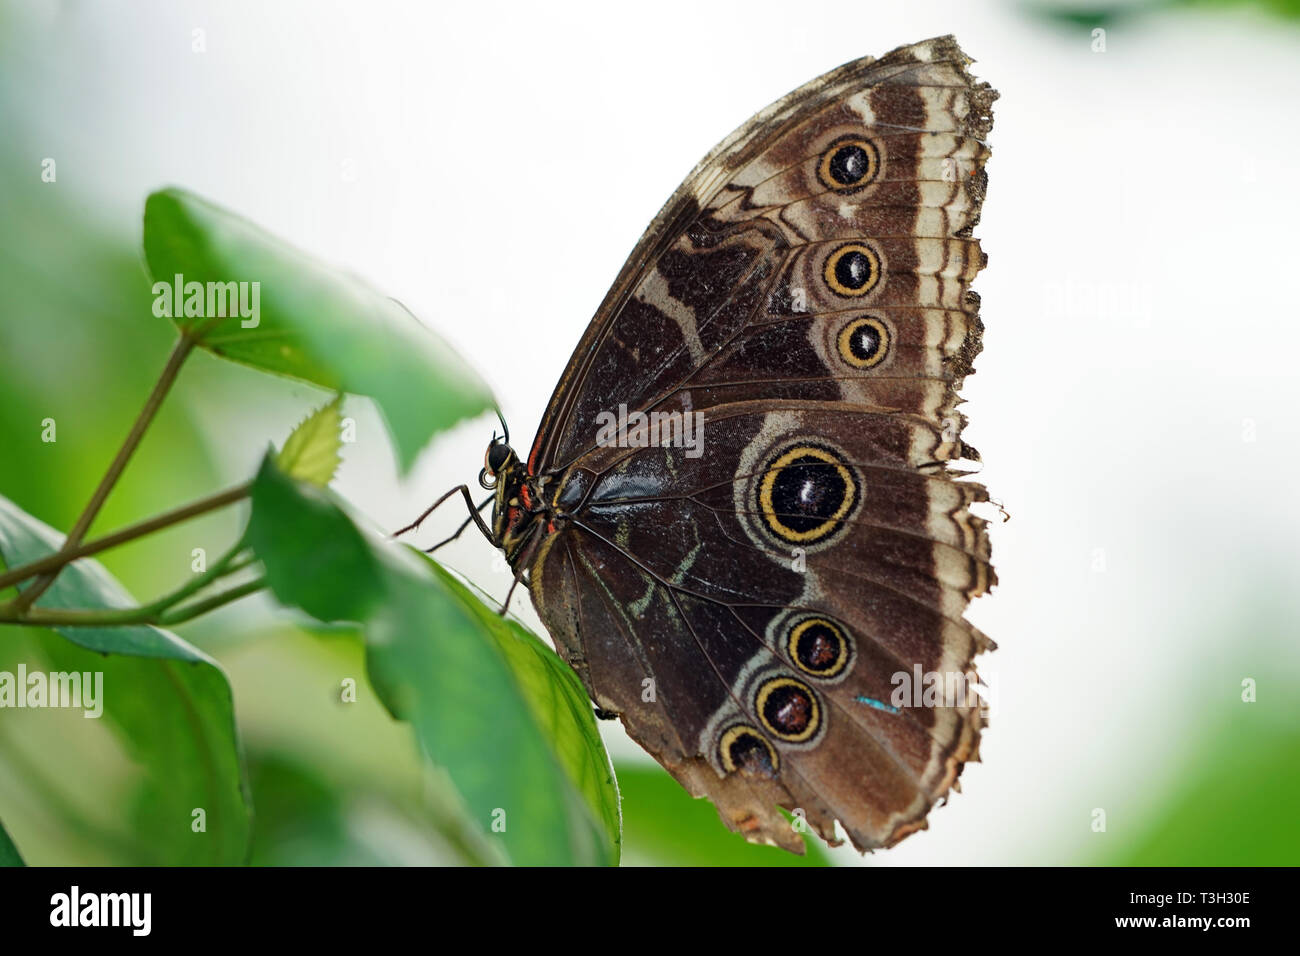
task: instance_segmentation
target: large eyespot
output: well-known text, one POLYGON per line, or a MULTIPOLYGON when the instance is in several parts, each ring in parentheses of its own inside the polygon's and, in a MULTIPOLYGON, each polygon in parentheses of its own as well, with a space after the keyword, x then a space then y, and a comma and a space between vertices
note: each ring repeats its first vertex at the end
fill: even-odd
POLYGON ((794 665, 804 672, 820 679, 830 679, 844 673, 849 664, 852 655, 851 644, 844 630, 836 623, 824 617, 812 616, 798 620, 788 632, 786 647, 789 658, 794 665))
POLYGON ((838 334, 837 341, 839 355, 850 366, 860 369, 868 369, 880 364, 886 357, 890 344, 890 336, 889 329, 882 320, 871 316, 865 316, 851 320, 845 324, 838 334))
POLYGON ((754 727, 744 724, 735 724, 722 733, 719 743, 719 757, 724 768, 729 772, 740 770, 753 774, 773 777, 779 767, 779 758, 774 748, 754 727))
POLYGON ((836 451, 822 445, 798 444, 771 460, 763 472, 757 488, 757 509, 769 531, 784 543, 809 544, 823 540, 837 531, 856 506, 859 496, 858 481, 836 451))
POLYGON ((846 297, 859 297, 865 295, 878 285, 880 278, 880 259, 876 252, 866 243, 850 243, 837 248, 827 258, 823 269, 825 282, 835 294, 846 297))
POLYGON ((792 743, 808 742, 819 730, 822 722, 821 706, 815 693, 805 683, 790 677, 781 676, 768 679, 759 685, 754 698, 754 710, 764 728, 781 740, 792 743))
POLYGON ((879 155, 872 142, 860 137, 847 137, 833 143, 823 155, 818 166, 818 178, 826 188, 841 194, 852 194, 865 187, 876 177, 879 167, 879 155))

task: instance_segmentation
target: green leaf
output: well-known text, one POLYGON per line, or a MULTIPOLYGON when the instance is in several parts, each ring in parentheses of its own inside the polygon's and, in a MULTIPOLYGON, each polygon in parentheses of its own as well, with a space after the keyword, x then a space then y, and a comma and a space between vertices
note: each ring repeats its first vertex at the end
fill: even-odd
POLYGON ((252 865, 302 865, 323 861, 346 865, 359 862, 362 854, 374 857, 378 865, 501 865, 509 862, 500 843, 470 822, 448 775, 431 767, 408 725, 394 720, 365 678, 365 641, 357 624, 321 624, 304 616, 301 626, 281 620, 253 628, 230 670, 237 697, 256 700, 256 706, 240 711, 255 808, 252 865), (319 817, 337 815, 344 846, 331 847, 333 826, 319 817), (328 802, 303 791, 327 787, 335 796, 328 802), (291 782, 298 775, 315 779, 315 785, 291 782), (266 773, 269 764, 285 771, 266 773))
POLYGON ((21 867, 25 865, 20 854, 2 824, 0 824, 0 867, 21 867))
POLYGON ((1300 0, 1022 0, 1021 7, 1028 15, 1070 27, 1127 27, 1140 18, 1161 15, 1167 18, 1171 11, 1224 9, 1248 7, 1269 12, 1279 17, 1293 19, 1300 18, 1300 0))
POLYGON ((726 829, 713 805, 706 800, 693 798, 665 771, 656 766, 620 763, 616 769, 622 796, 624 827, 624 860, 626 864, 701 866, 829 866, 829 860, 821 844, 814 836, 804 834, 805 855, 800 857, 778 848, 747 843, 743 837, 726 829))
POLYGON ((245 538, 265 565, 269 587, 283 603, 300 608, 322 621, 363 621, 384 595, 379 564, 360 531, 323 490, 293 481, 278 468, 270 454, 263 461, 251 493, 253 509, 245 538))
MULTIPOLYGON (((1205 707, 1207 714, 1228 715, 1217 727, 1203 716, 1206 725, 1189 728, 1189 738, 1197 742, 1185 759, 1183 768, 1155 793, 1151 810, 1128 821, 1113 813, 1109 827, 1124 834, 1096 854, 1100 864, 1131 867, 1164 866, 1207 867, 1293 867, 1300 858, 1300 829, 1295 824, 1295 809, 1300 803, 1300 710, 1293 687, 1281 674, 1282 661, 1270 660, 1254 673, 1269 673, 1267 688, 1275 697, 1266 704, 1246 704, 1236 699, 1226 709, 1205 707)), ((1240 640, 1244 646, 1257 634, 1244 628, 1240 640)))
POLYGON ((534 634, 517 621, 505 619, 487 606, 472 590, 430 558, 424 556, 435 572, 462 603, 473 611, 480 624, 495 640, 532 707, 534 716, 554 745, 557 756, 601 822, 617 859, 621 844, 621 815, 617 783, 586 692, 575 672, 534 634))
POLYGON ((591 810, 568 777, 538 725, 533 710, 491 636, 479 626, 474 611, 432 575, 425 580, 403 576, 395 579, 386 612, 367 624, 368 672, 377 692, 395 717, 411 722, 430 757, 449 772, 473 820, 487 832, 501 837, 512 862, 530 865, 602 864, 613 862, 613 850, 598 829, 591 810))
POLYGON ((536 652, 460 584, 416 551, 365 537, 327 492, 295 483, 268 462, 254 481, 249 533, 277 597, 324 620, 359 620, 366 644, 369 678, 383 704, 395 718, 411 723, 427 756, 449 774, 475 827, 502 844, 511 862, 529 865, 613 863, 617 851, 616 832, 601 824, 618 799, 610 793, 591 803, 586 795, 597 791, 603 754, 577 757, 579 748, 599 745, 599 737, 589 737, 566 709, 568 685, 544 690, 536 652), (314 562, 306 575, 298 564, 311 549, 314 562), (326 590, 348 597, 325 599, 326 590))
MULTIPOLYGON (((150 626, 52 628, 67 640, 50 646, 51 666, 66 671, 102 671, 104 716, 145 772, 140 799, 139 832, 157 856, 152 862, 172 864, 238 864, 246 858, 250 828, 250 809, 229 683, 219 664, 169 631, 150 626), (199 808, 206 814, 206 832, 192 831, 192 811, 199 808)), ((127 609, 136 603, 98 562, 83 558, 67 566, 35 606, 39 608, 127 609)), ((62 536, 0 495, 0 555, 10 567, 33 561, 59 549, 62 536)))
POLYGON ((277 466, 292 478, 323 488, 331 482, 341 461, 341 395, 331 402, 311 414, 295 428, 276 457, 277 466))
POLYGON ((171 317, 181 329, 200 335, 200 346, 224 358, 335 389, 375 398, 392 432, 403 471, 434 434, 495 406, 490 390, 442 338, 415 319, 405 308, 358 279, 316 261, 235 214, 178 188, 152 193, 145 206, 144 253, 155 284, 155 310, 171 317), (248 317, 213 300, 210 316, 185 315, 184 301, 175 309, 175 282, 182 275, 182 300, 188 299, 184 283, 244 283, 248 317), (257 308, 252 308, 255 287, 257 308))

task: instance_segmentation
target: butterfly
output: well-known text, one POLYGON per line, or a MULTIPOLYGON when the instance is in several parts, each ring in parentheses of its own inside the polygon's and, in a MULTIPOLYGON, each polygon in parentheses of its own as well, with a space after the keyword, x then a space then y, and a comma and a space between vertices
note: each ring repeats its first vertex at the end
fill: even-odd
POLYGON ((977 751, 984 722, 972 659, 994 644, 963 618, 969 601, 995 584, 985 520, 970 511, 989 494, 950 463, 979 457, 961 438, 960 386, 982 344, 979 299, 968 286, 986 260, 972 234, 984 198, 993 89, 971 78, 968 59, 951 36, 846 63, 767 107, 711 151, 663 207, 633 251, 579 343, 552 396, 526 459, 494 433, 479 480, 493 495, 476 507, 465 485, 459 490, 480 528, 504 552, 564 659, 580 676, 601 716, 621 718, 628 732, 692 794, 712 800, 725 824, 752 840, 803 852, 802 828, 837 844, 836 820, 858 850, 890 846, 922 827, 977 751), (478 514, 491 502, 490 527, 478 514))

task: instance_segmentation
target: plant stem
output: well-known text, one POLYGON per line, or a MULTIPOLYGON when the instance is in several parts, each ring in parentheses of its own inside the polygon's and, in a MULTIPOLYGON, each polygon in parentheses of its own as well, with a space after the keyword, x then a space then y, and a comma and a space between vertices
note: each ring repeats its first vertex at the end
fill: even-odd
POLYGON ((148 604, 133 608, 69 609, 18 608, 16 600, 0 605, 0 623, 35 623, 79 625, 114 625, 155 622, 169 610, 217 580, 250 565, 258 559, 250 553, 237 560, 246 547, 241 538, 205 571, 172 592, 148 604))
MULTIPOLYGON (((6 621, 40 626, 67 627, 119 626, 148 624, 167 625, 182 623, 263 589, 267 581, 261 577, 171 612, 153 605, 138 608, 93 610, 38 608, 27 609, 20 618, 5 618, 6 621)), ((8 611, 13 605, 0 606, 0 612, 8 611)))
MULTIPOLYGON (((66 538, 60 553, 66 554, 81 544, 86 534, 139 444, 178 375, 182 365, 196 344, 196 340, 183 331, 162 372, 125 440, 86 507, 66 538)), ((53 582, 62 568, 58 567, 43 574, 18 596, 15 602, 18 610, 29 609, 53 582)))
POLYGON ((178 589, 147 605, 143 606, 139 609, 155 617, 160 615, 228 573, 232 573, 230 569, 231 562, 245 548, 242 539, 232 546, 209 568, 178 589))
POLYGON ((4 613, 4 622, 41 626, 118 626, 154 623, 153 617, 143 608, 82 610, 78 609, 35 608, 27 609, 17 616, 10 616, 16 602, 0 607, 0 613, 4 613))
POLYGON ((175 610, 160 617, 158 623, 168 626, 185 622, 203 614, 261 590, 266 586, 266 578, 263 576, 198 602, 175 610))
POLYGON ((240 558, 232 561, 219 572, 218 577, 226 577, 255 563, 259 560, 254 554, 250 553, 240 558))
POLYGON ((74 560, 94 554, 231 504, 248 496, 252 483, 246 483, 135 524, 102 538, 80 544, 66 551, 61 549, 37 560, 0 574, 0 591, 40 573, 61 568, 74 560))

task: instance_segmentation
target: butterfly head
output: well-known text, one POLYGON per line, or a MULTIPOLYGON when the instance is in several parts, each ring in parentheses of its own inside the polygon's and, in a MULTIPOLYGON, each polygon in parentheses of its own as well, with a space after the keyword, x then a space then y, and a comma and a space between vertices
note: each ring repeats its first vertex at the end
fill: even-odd
POLYGON ((498 409, 497 414, 502 426, 503 435, 499 436, 494 432, 485 453, 484 466, 479 475, 479 482, 482 488, 490 490, 497 487, 503 475, 513 471, 519 464, 517 456, 509 443, 509 431, 503 415, 498 409))
POLYGON ((502 418, 503 435, 494 434, 485 452, 484 465, 478 481, 483 488, 495 491, 492 524, 495 543, 506 550, 508 559, 514 555, 539 511, 539 497, 529 483, 527 470, 509 443, 509 433, 502 418))
POLYGON ((485 488, 494 488, 500 476, 519 463, 515 452, 505 441, 494 436, 485 453, 484 467, 480 475, 480 484, 485 488))

